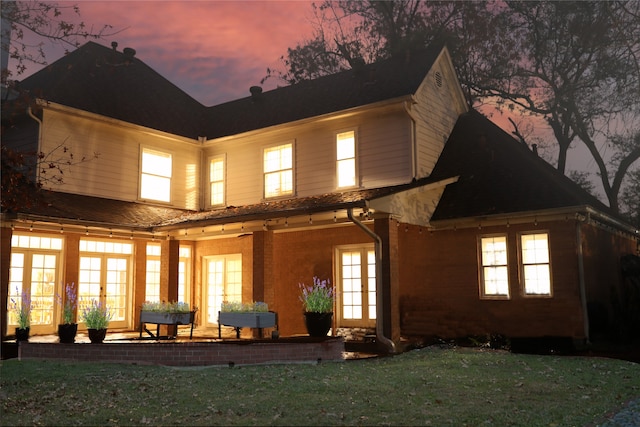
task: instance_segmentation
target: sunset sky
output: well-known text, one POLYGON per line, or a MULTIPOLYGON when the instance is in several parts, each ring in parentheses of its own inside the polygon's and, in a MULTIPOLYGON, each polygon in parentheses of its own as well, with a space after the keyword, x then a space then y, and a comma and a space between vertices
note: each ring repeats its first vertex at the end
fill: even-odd
MULTIPOLYGON (((79 5, 80 15, 79 19, 71 10, 64 10, 64 18, 83 23, 95 32, 105 25, 111 25, 110 33, 118 33, 96 41, 110 48, 112 41, 118 42, 118 51, 128 46, 136 50, 136 57, 203 104, 209 106, 249 96, 249 86, 258 85, 265 75, 267 67, 283 69, 279 57, 286 54, 288 48, 312 38, 313 32, 313 16, 312 1, 304 0, 196 0, 186 1, 143 0, 129 1, 124 0, 94 1, 80 0, 71 2, 58 1, 59 6, 79 5)), ((589 155, 569 155, 569 168, 594 172, 594 164, 589 155)), ((46 43, 47 62, 52 63, 65 54, 62 47, 46 43)), ((495 115, 490 118, 509 132, 513 129, 504 116, 495 115)), ((14 78, 20 80, 39 70, 41 66, 29 64, 28 72, 14 78)), ((268 90, 284 83, 270 79, 262 88, 268 90)), ((534 134, 548 133, 548 127, 534 124, 534 134)), ((317 5, 323 0, 315 0, 317 5)))
MULTIPOLYGON (((258 84, 265 75, 267 67, 278 67, 280 56, 286 54, 287 49, 311 37, 312 27, 310 20, 312 16, 311 1, 239 1, 204 0, 196 1, 85 1, 70 2, 58 1, 59 6, 79 5, 81 18, 76 18, 71 11, 66 10, 63 16, 76 22, 82 21, 95 32, 107 24, 114 28, 109 32, 120 32, 97 42, 109 47, 112 41, 118 42, 118 50, 128 47, 135 49, 137 57, 204 105, 214 105, 249 95, 249 87, 258 84)), ((46 43, 47 62, 52 63, 63 55, 63 48, 46 43)), ((42 67, 30 63, 27 72, 17 78, 22 79, 42 67)), ((275 81, 264 85, 265 90, 275 87, 275 81)))

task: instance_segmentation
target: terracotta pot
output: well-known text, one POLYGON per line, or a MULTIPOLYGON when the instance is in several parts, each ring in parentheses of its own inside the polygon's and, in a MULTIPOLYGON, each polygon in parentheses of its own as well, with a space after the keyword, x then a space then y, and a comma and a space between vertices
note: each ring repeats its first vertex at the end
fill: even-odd
POLYGON ((308 332, 310 336, 315 337, 322 337, 326 336, 331 328, 332 324, 332 319, 333 313, 304 312, 305 320, 305 324, 308 332))
POLYGON ((72 324, 58 324, 58 334, 60 343, 74 343, 78 325, 74 323, 72 324))
POLYGON ((106 328, 104 329, 88 329, 88 335, 91 342, 92 343, 102 343, 104 340, 106 336, 107 329, 106 328))

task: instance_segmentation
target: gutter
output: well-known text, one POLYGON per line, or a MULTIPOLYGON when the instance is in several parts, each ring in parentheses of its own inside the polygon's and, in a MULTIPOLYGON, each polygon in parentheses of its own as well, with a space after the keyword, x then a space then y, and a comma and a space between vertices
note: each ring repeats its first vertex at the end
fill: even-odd
POLYGON ((390 339, 384 336, 383 328, 384 310, 383 306, 382 279, 382 239, 361 222, 354 217, 352 208, 347 208, 347 215, 351 222, 360 228, 375 241, 376 267, 376 339, 384 344, 390 353, 396 353, 396 347, 394 342, 390 339))

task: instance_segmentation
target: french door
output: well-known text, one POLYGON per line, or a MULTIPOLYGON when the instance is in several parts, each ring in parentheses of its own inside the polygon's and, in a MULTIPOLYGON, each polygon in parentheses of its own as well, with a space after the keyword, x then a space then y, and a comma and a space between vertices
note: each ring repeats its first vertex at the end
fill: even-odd
POLYGON ((242 302, 242 261, 241 254, 233 254, 231 255, 204 257, 203 263, 204 267, 203 278, 205 305, 205 315, 207 326, 217 325, 218 321, 218 313, 223 302, 242 302))
POLYGON ((339 326, 350 327, 370 327, 375 326, 376 316, 376 279, 375 250, 372 244, 363 246, 352 246, 340 247, 336 249, 337 267, 337 290, 338 320, 339 326))

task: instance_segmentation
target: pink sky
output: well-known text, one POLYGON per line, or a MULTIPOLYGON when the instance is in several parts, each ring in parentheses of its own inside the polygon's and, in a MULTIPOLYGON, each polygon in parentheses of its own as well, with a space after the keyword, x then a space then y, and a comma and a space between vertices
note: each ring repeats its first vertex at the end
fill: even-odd
MULTIPOLYGON (((136 57, 203 104, 214 105, 249 95, 249 86, 258 85, 265 75, 267 67, 279 66, 279 56, 286 54, 287 49, 311 37, 312 31, 310 20, 312 14, 311 1, 113 1, 93 1, 57 2, 62 6, 78 4, 81 16, 77 21, 82 21, 90 28, 99 29, 106 24, 113 26, 113 31, 121 32, 97 42, 110 47, 112 41, 118 42, 118 50, 129 47, 136 49, 136 57)), ((61 57, 63 49, 47 46, 47 60, 50 64, 61 57)), ((17 79, 22 79, 42 67, 30 64, 27 72, 17 79)), ((264 85, 265 90, 275 87, 275 82, 271 80, 264 85)), ((67 19, 73 18, 73 14, 66 11, 67 19)))

